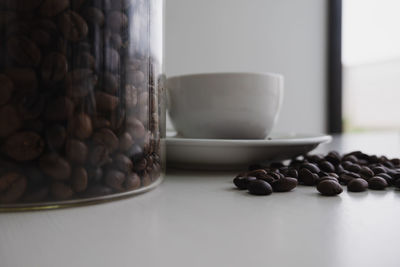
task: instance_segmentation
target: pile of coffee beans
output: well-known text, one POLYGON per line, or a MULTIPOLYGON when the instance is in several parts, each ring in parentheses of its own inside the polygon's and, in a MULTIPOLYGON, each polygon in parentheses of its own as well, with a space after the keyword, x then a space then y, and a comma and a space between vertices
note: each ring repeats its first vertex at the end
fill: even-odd
POLYGON ((389 159, 384 156, 369 155, 359 151, 355 151, 341 156, 338 152, 332 151, 325 155, 308 155, 294 159, 287 165, 281 162, 274 162, 266 166, 258 165, 249 166, 249 171, 241 173, 235 177, 233 181, 237 188, 242 190, 247 189, 250 194, 259 195, 268 195, 273 192, 287 192, 292 190, 299 184, 309 186, 316 186, 317 190, 323 195, 328 196, 334 196, 343 192, 342 185, 347 185, 347 190, 351 192, 362 192, 368 189, 377 190, 383 190, 389 186, 394 186, 400 189, 400 158, 389 159))
POLYGON ((156 8, 163 8, 147 0, 0 0, 0 204, 66 200, 101 196, 133 190, 147 186, 157 180, 161 173, 160 144, 163 105, 162 70, 160 60, 153 52, 159 44, 150 45, 151 35, 163 31, 155 24, 151 24, 156 8))

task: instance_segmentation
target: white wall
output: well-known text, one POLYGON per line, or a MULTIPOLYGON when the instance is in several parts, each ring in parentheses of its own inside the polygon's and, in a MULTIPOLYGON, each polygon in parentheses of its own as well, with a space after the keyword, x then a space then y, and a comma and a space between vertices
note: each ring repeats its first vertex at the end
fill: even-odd
POLYGON ((302 132, 325 132, 326 106, 325 102, 326 74, 326 21, 327 7, 326 0, 166 0, 166 71, 168 76, 201 72, 238 71, 273 72, 282 73, 285 77, 285 99, 279 122, 274 131, 279 132, 293 131, 302 132))

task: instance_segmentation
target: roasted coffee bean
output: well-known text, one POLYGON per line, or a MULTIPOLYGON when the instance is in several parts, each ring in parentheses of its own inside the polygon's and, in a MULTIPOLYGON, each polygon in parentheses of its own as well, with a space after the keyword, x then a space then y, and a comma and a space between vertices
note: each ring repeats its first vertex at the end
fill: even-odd
POLYGON ((334 177, 335 176, 331 176, 327 175, 329 176, 324 176, 319 178, 316 183, 318 184, 323 181, 326 180, 332 180, 339 183, 339 182, 338 178, 334 177))
POLYGON ((254 170, 247 173, 247 176, 252 176, 257 178, 260 179, 265 176, 267 175, 267 171, 266 171, 263 169, 256 169, 258 170, 254 170))
POLYGON ((7 155, 11 158, 17 161, 30 161, 35 159, 39 157, 42 153, 45 145, 43 139, 37 134, 33 132, 19 132, 9 137, 6 141, 4 145, 4 150, 7 155))
POLYGON ((65 152, 67 159, 71 162, 78 164, 84 164, 86 161, 88 154, 88 149, 85 143, 82 142, 78 140, 72 139, 70 139, 66 141, 65 152))
POLYGON ((39 9, 40 14, 43 16, 48 17, 52 17, 58 14, 62 11, 66 9, 69 5, 69 0, 43 0, 39 9))
POLYGON ((114 111, 117 107, 119 103, 119 98, 106 93, 100 92, 96 92, 95 94, 96 104, 97 108, 101 111, 110 112, 114 111))
POLYGON ((69 125, 69 129, 74 135, 75 136, 80 139, 83 140, 90 137, 91 136, 93 131, 92 124, 91 120, 89 116, 83 113, 74 116, 71 120, 69 125))
POLYGON ((288 192, 292 190, 296 187, 298 183, 297 179, 289 177, 285 177, 275 181, 272 184, 273 190, 276 192, 288 192))
POLYGON ((329 176, 329 173, 322 171, 318 173, 319 178, 320 177, 329 176))
POLYGON ((64 200, 69 199, 72 197, 74 193, 71 187, 68 185, 61 182, 53 182, 51 186, 50 191, 53 197, 58 200, 64 200))
POLYGON ((87 7, 83 12, 83 16, 86 20, 88 22, 94 25, 100 26, 100 27, 104 24, 104 20, 105 20, 103 12, 99 9, 94 7, 87 7))
POLYGON ((267 174, 263 176, 259 178, 257 178, 263 180, 271 184, 278 179, 275 178, 275 177, 269 174, 267 174))
POLYGON ((374 172, 368 167, 366 166, 362 166, 360 169, 359 173, 361 177, 367 180, 370 178, 372 178, 374 176, 374 172))
POLYGON ((340 174, 339 179, 340 182, 346 185, 352 180, 358 178, 360 178, 360 176, 353 174, 355 173, 348 172, 346 173, 344 173, 340 174))
POLYGON ((88 159, 90 164, 93 166, 103 166, 103 165, 111 162, 112 160, 110 157, 109 150, 103 145, 95 145, 90 151, 88 159))
POLYGON ((97 144, 99 144, 103 145, 107 148, 109 152, 114 152, 119 146, 119 141, 116 135, 110 130, 106 128, 103 128, 95 133, 93 137, 93 141, 97 144))
POLYGON ((118 32, 122 29, 121 28, 126 26, 128 22, 128 19, 126 15, 121 12, 117 11, 114 11, 107 15, 106 24, 109 29, 114 32, 118 32))
POLYGON ((400 165, 400 158, 394 158, 392 159, 391 160, 392 164, 397 167, 399 167, 400 165))
POLYGON ((18 37, 11 37, 7 42, 7 49, 8 53, 19 65, 24 66, 36 66, 40 64, 41 58, 41 54, 40 50, 36 45, 36 44, 29 39, 25 37, 20 36, 18 37))
POLYGON ((136 140, 143 138, 146 132, 145 128, 142 122, 139 120, 135 118, 130 118, 127 123, 127 130, 132 137, 136 140))
POLYGON ((0 106, 4 105, 8 103, 13 93, 14 89, 14 85, 12 81, 5 75, 4 74, 0 74, 0 106))
POLYGON ((305 163, 301 165, 302 170, 303 169, 307 169, 313 173, 317 173, 316 174, 320 172, 320 170, 317 165, 310 163, 305 163))
POLYGON ((373 171, 375 175, 382 173, 386 173, 386 172, 385 168, 381 167, 376 167, 372 168, 372 170, 373 171))
POLYGON ((134 143, 134 141, 129 133, 125 132, 119 138, 119 150, 123 152, 125 152, 127 151, 131 148, 134 143))
POLYGON ((335 181, 331 180, 323 180, 325 181, 321 181, 317 186, 317 190, 323 195, 328 196, 334 196, 339 194, 343 192, 343 190, 340 184, 335 181))
POLYGON ((270 184, 262 180, 256 179, 257 180, 250 181, 248 185, 248 189, 250 194, 257 195, 270 195, 272 192, 272 188, 270 184))
POLYGON ((335 173, 329 173, 328 176, 335 177, 333 178, 339 179, 339 175, 335 173))
POLYGON ((305 184, 306 185, 310 186, 315 185, 315 184, 319 177, 317 174, 313 173, 309 170, 305 168, 301 168, 299 172, 299 181, 305 184))
POLYGON ((41 157, 39 163, 39 165, 42 171, 53 179, 56 180, 66 180, 70 178, 71 172, 71 168, 69 163, 64 159, 56 154, 52 153, 54 154, 47 154, 41 157))
POLYGON ((121 35, 117 33, 115 33, 110 36, 110 42, 111 46, 115 48, 117 50, 119 50, 123 45, 123 41, 121 35))
POLYGON ((349 182, 347 186, 348 190, 348 191, 353 192, 362 192, 366 190, 367 190, 368 186, 368 182, 365 180, 361 178, 355 178, 349 182))
POLYGON ((43 201, 48 197, 50 190, 49 186, 41 186, 43 187, 34 188, 24 194, 22 201, 28 203, 34 203, 38 202, 43 201))
POLYGON ((328 161, 324 160, 326 161, 322 161, 319 163, 319 167, 321 170, 329 173, 330 172, 334 172, 335 170, 335 168, 333 164, 328 161))
POLYGON ((384 178, 389 185, 392 185, 394 182, 393 178, 388 174, 386 173, 380 173, 376 175, 376 176, 384 178))
POLYGON ((56 121, 61 121, 66 120, 72 116, 74 109, 74 105, 72 101, 69 98, 65 97, 59 97, 53 100, 54 101, 49 102, 46 108, 45 117, 47 120, 56 121))
POLYGON ((10 68, 12 69, 7 69, 5 70, 5 74, 10 78, 14 85, 15 90, 18 91, 16 90, 23 92, 35 91, 37 89, 38 85, 37 77, 35 72, 31 69, 27 68, 10 68))
POLYGON ((78 193, 82 192, 86 190, 88 185, 88 175, 86 169, 82 167, 75 167, 72 173, 72 187, 74 191, 78 193))
POLYGON ((345 156, 341 159, 344 161, 348 161, 352 163, 358 163, 358 160, 356 156, 352 155, 349 155, 345 156))
POLYGON ((307 155, 306 158, 309 162, 313 163, 317 163, 317 164, 321 163, 324 159, 325 158, 321 155, 315 154, 317 155, 307 155))
POLYGON ((370 189, 377 190, 384 190, 388 185, 388 184, 384 178, 378 176, 374 176, 368 180, 368 185, 370 189))
POLYGON ((134 161, 134 170, 138 172, 145 170, 147 165, 147 160, 145 158, 141 158, 143 159, 140 159, 136 161, 134 161))
POLYGON ((343 161, 342 164, 343 168, 348 171, 350 171, 351 166, 353 166, 353 163, 349 161, 343 161))
POLYGON ((288 177, 292 177, 297 179, 298 177, 298 171, 295 169, 289 169, 287 173, 287 174, 288 177))
POLYGON ((15 132, 22 127, 22 123, 21 119, 16 110, 13 106, 9 105, 5 105, 7 106, 0 107, 0 138, 3 138, 8 136, 15 132))
POLYGON ((58 82, 64 79, 65 75, 67 74, 68 66, 66 57, 60 53, 54 52, 52 52, 45 57, 43 61, 42 68, 42 76, 43 80, 47 83, 53 83, 58 82))
POLYGON ((128 109, 132 109, 135 108, 138 102, 138 96, 137 89, 132 85, 128 85, 125 87, 125 91, 126 97, 125 95, 126 101, 126 105, 128 109))
POLYGON ((237 188, 241 190, 248 189, 248 186, 251 181, 257 180, 257 178, 256 177, 246 176, 239 176, 234 178, 233 182, 237 188))
POLYGON ((335 151, 330 151, 332 152, 329 152, 325 158, 328 161, 334 165, 338 165, 341 161, 341 157, 339 153, 335 151))
POLYGON ((49 127, 46 131, 46 137, 47 143, 50 149, 57 150, 63 147, 64 144, 66 139, 67 135, 65 128, 61 125, 57 124, 49 127))
POLYGON ((126 178, 125 174, 122 172, 114 170, 108 170, 105 175, 104 180, 105 178, 105 184, 111 188, 118 191, 123 191, 124 189, 124 185, 123 187, 126 178))
POLYGON ((352 164, 354 165, 350 165, 348 169, 350 172, 358 173, 360 171, 361 167, 357 164, 352 164))
POLYGON ((91 69, 76 69, 66 74, 66 82, 67 94, 72 97, 77 98, 85 97, 91 92, 93 91, 97 83, 97 77, 91 69))
POLYGON ((10 172, 11 173, 7 173, 0 176, 0 203, 2 204, 6 204, 15 202, 21 198, 25 192, 27 187, 27 181, 26 177, 18 173, 10 172))
POLYGON ((77 13, 73 11, 66 11, 60 16, 59 21, 59 27, 64 36, 67 40, 75 42, 83 39, 88 33, 88 27, 84 19, 77 13))
POLYGON ((335 170, 337 174, 340 174, 344 172, 345 171, 342 165, 341 164, 337 164, 339 165, 335 166, 335 170))
POLYGON ((125 181, 124 186, 125 189, 131 191, 129 190, 134 190, 140 188, 141 184, 141 181, 139 176, 135 173, 132 173, 127 176, 125 181))
POLYGON ((400 189, 400 179, 397 179, 394 184, 396 188, 400 189))
POLYGON ((108 48, 105 52, 105 56, 104 61, 105 61, 105 65, 109 71, 113 72, 117 72, 120 66, 120 57, 118 51, 112 48, 108 48))
POLYGON ((23 94, 16 94, 18 95, 14 97, 18 102, 16 106, 19 115, 20 115, 21 119, 26 120, 35 119, 39 117, 43 111, 45 105, 45 101, 44 97, 35 91, 31 91, 33 92, 23 92, 23 94))
POLYGON ((126 156, 123 154, 118 154, 113 157, 113 163, 118 170, 124 173, 128 174, 132 172, 133 168, 133 164, 131 160, 126 156))

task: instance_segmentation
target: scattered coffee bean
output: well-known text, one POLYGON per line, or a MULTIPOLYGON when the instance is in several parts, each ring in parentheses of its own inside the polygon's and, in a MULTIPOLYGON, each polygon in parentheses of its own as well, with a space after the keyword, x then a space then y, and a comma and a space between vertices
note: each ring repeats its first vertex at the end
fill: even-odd
POLYGON ((33 132, 21 132, 13 135, 9 137, 6 141, 4 145, 4 150, 7 155, 11 158, 19 162, 24 161, 30 161, 35 159, 40 156, 44 149, 44 142, 42 138, 37 134, 33 132))
POLYGON ((323 180, 325 181, 321 181, 317 186, 317 190, 323 195, 328 196, 334 196, 339 194, 342 193, 343 190, 340 184, 335 181, 331 180, 323 180))
POLYGON ((367 190, 368 186, 368 182, 365 180, 361 178, 355 178, 349 182, 347 186, 348 190, 348 191, 353 192, 362 192, 366 190, 367 190))
POLYGON ((388 185, 388 184, 384 178, 377 176, 371 177, 368 181, 369 188, 375 190, 384 190, 388 185))
POLYGON ((248 185, 248 189, 250 194, 257 195, 270 195, 272 192, 272 188, 270 184, 262 180, 256 179, 257 180, 250 181, 248 185))
POLYGON ((289 177, 285 177, 285 178, 280 179, 273 182, 272 185, 274 191, 277 192, 288 192, 292 190, 296 187, 298 183, 297 179, 289 177))

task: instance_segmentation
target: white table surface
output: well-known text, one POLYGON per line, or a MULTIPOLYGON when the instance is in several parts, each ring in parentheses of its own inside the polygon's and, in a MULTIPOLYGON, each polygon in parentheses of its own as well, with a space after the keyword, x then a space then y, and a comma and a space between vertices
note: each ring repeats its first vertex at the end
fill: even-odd
MULTIPOLYGON (((400 192, 391 188, 383 192, 373 191, 362 193, 349 193, 345 190, 339 197, 321 197, 314 187, 299 186, 292 193, 276 193, 266 197, 255 197, 233 189, 232 180, 234 173, 173 172, 168 175, 164 183, 158 188, 148 193, 129 199, 100 205, 52 211, 20 213, 0 213, 0 267, 84 267, 116 266, 120 267, 177 266, 324 266, 400 266, 400 192)), ((336 137, 332 144, 321 147, 318 151, 325 151, 332 148, 345 152, 355 149, 362 149, 368 153, 386 154, 390 156, 400 156, 400 134, 367 135, 336 137)))

